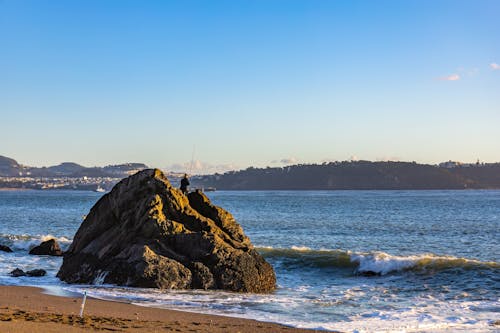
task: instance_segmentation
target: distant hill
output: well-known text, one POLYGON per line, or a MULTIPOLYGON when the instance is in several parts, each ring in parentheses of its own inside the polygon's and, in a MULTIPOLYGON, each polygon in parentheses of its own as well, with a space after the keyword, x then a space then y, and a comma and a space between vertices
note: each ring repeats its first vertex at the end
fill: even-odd
POLYGON ((356 162, 338 162, 318 165, 314 164, 289 166, 280 168, 250 168, 240 171, 197 177, 193 180, 193 184, 199 187, 214 187, 221 190, 364 190, 389 189, 500 189, 500 163, 481 165, 458 166, 452 168, 406 162, 380 162, 358 161, 356 162))
MULTIPOLYGON (((222 190, 364 190, 387 189, 500 189, 500 163, 480 164, 462 164, 449 162, 443 163, 439 166, 422 164, 411 162, 377 162, 363 161, 349 162, 345 161, 325 164, 306 164, 274 168, 255 168, 251 167, 241 171, 233 171, 221 174, 191 177, 192 188, 201 187, 207 188, 212 187, 222 190)), ((38 177, 57 178, 65 177, 70 178, 93 177, 123 178, 147 167, 144 163, 131 163, 98 167, 86 167, 75 163, 67 162, 54 166, 36 168, 22 165, 12 158, 0 156, 0 177, 38 177)), ((174 186, 178 186, 179 177, 173 174, 168 176, 174 186)))
POLYGON ((1 175, 10 176, 15 176, 19 175, 19 171, 21 167, 15 160, 7 157, 1 156, 0 157, 0 177, 1 175))
POLYGON ((141 170, 148 168, 145 164, 139 163, 132 163, 113 165, 102 167, 87 167, 71 162, 66 162, 55 166, 43 167, 33 167, 20 165, 18 162, 11 158, 0 156, 0 177, 69 177, 73 178, 86 177, 101 177, 122 178, 141 170))
POLYGON ((48 171, 57 175, 68 175, 80 172, 86 169, 87 168, 78 164, 69 162, 65 162, 60 164, 56 166, 52 166, 47 168, 48 171))

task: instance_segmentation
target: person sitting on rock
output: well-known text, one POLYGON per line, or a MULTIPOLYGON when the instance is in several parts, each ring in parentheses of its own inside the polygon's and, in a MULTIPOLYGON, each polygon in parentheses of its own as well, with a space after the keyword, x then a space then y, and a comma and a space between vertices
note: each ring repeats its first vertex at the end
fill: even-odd
POLYGON ((188 192, 188 187, 190 184, 187 175, 188 174, 184 174, 184 176, 181 180, 180 186, 180 190, 185 194, 189 193, 188 192))

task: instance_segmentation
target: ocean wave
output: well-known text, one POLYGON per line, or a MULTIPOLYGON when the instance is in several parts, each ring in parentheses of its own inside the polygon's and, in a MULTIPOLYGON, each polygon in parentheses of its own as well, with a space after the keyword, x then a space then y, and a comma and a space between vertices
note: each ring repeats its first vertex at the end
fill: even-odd
POLYGON ((322 269, 345 268, 352 269, 354 273, 361 274, 386 275, 390 273, 407 271, 428 272, 441 271, 449 269, 463 269, 470 270, 493 269, 500 269, 500 263, 482 261, 471 259, 448 256, 440 256, 432 254, 425 254, 406 256, 398 256, 392 255, 382 252, 377 252, 357 253, 349 251, 339 250, 315 250, 305 247, 280 248, 264 247, 258 247, 257 249, 264 257, 272 260, 291 268, 303 268, 308 267, 322 269))
POLYGON ((29 251, 34 247, 40 245, 40 243, 51 239, 55 239, 60 245, 64 251, 71 243, 73 240, 63 236, 59 237, 50 234, 42 235, 28 235, 24 234, 22 235, 4 234, 0 234, 0 244, 8 246, 14 251, 18 250, 22 250, 29 251))
MULTIPOLYGON (((316 299, 297 297, 279 292, 270 294, 234 293, 222 291, 188 290, 173 290, 163 291, 139 288, 108 286, 89 286, 67 285, 63 287, 65 292, 81 294, 86 291, 88 296, 99 299, 131 303, 139 306, 164 308, 199 313, 245 318, 278 323, 294 327, 321 331, 364 332, 432 332, 438 331, 483 332, 495 331, 495 317, 498 308, 496 300, 455 301, 451 300, 442 301, 415 296, 413 304, 396 308, 385 306, 359 308, 348 315, 337 316, 333 314, 342 310, 342 305, 337 302, 331 302, 320 310, 329 315, 322 318, 314 316, 314 311, 318 311, 316 299), (480 312, 474 310, 480 307, 488 310, 480 312)), ((343 294, 350 293, 348 288, 343 294)))

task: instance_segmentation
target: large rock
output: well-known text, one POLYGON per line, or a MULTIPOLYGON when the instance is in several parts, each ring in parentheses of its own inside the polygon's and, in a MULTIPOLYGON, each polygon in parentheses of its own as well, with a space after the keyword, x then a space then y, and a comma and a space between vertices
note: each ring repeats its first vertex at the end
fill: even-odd
POLYGON ((45 255, 58 256, 62 256, 63 253, 59 245, 55 239, 50 239, 48 240, 43 242, 38 246, 35 247, 29 251, 29 254, 36 255, 45 255))
POLYGON ((207 197, 200 192, 193 192, 187 196, 172 186, 160 170, 149 168, 123 180, 96 203, 78 230, 70 247, 66 253, 58 275, 60 279, 69 283, 90 283, 99 282, 138 287, 149 287, 175 289, 197 288, 206 289, 221 289, 248 292, 266 292, 274 290, 276 281, 273 269, 255 250, 249 240, 231 214, 219 207, 212 205, 207 197))

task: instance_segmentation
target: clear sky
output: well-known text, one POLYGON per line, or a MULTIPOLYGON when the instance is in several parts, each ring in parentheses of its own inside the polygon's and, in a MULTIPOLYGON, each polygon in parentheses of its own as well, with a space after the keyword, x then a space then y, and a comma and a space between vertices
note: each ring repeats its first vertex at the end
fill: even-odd
POLYGON ((435 163, 446 160, 500 162, 500 1, 469 0, 367 1, 262 0, 194 1, 112 1, 0 0, 0 155, 11 157, 26 165, 42 166, 71 161, 88 166, 139 161, 162 169, 190 163, 192 156, 204 171, 247 166, 277 166, 288 163, 309 163, 356 158, 370 160, 396 160, 435 163))

